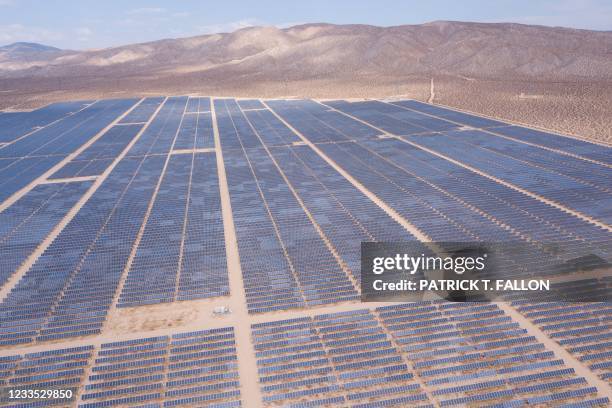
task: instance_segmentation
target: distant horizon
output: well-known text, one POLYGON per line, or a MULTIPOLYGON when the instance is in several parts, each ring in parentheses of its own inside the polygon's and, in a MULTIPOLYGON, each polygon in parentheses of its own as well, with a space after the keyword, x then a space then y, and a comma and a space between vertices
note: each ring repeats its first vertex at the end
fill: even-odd
POLYGON ((237 28, 230 31, 223 31, 182 36, 172 37, 162 37, 139 42, 132 42, 122 43, 105 47, 77 48, 62 48, 49 43, 34 41, 21 41, 19 40, 4 44, 0 44, 0 48, 6 47, 18 44, 27 44, 38 45, 58 49, 64 51, 78 51, 99 50, 109 48, 114 48, 136 44, 140 44, 167 40, 182 39, 202 36, 222 34, 230 34, 242 30, 254 28, 259 28, 274 27, 280 30, 288 29, 301 26, 316 25, 351 26, 368 26, 380 28, 389 28, 407 26, 415 26, 446 22, 451 23, 481 24, 488 25, 494 25, 513 24, 527 26, 542 27, 554 29, 564 29, 603 32, 612 32, 612 30, 604 30, 577 28, 564 26, 553 26, 541 24, 532 24, 509 21, 489 22, 454 20, 433 20, 420 23, 410 23, 391 25, 386 26, 373 24, 361 23, 343 23, 317 22, 297 23, 293 25, 280 27, 272 24, 252 25, 237 28))
POLYGON ((375 4, 365 0, 337 0, 333 2, 314 0, 294 4, 289 8, 277 0, 261 0, 256 3, 245 0, 228 1, 217 4, 193 0, 174 2, 159 0, 133 0, 129 2, 110 0, 103 3, 86 1, 66 0, 59 4, 43 3, 32 0, 0 0, 0 45, 18 42, 31 42, 45 44, 59 48, 76 50, 108 48, 122 45, 147 42, 168 38, 182 38, 215 33, 226 33, 253 26, 274 26, 282 28, 303 24, 322 23, 341 25, 348 24, 360 24, 384 27, 424 24, 435 21, 455 21, 481 23, 511 23, 603 31, 612 31, 612 0, 523 0, 490 2, 485 0, 467 0, 463 2, 440 0, 425 3, 399 2, 392 0, 381 0, 375 4))

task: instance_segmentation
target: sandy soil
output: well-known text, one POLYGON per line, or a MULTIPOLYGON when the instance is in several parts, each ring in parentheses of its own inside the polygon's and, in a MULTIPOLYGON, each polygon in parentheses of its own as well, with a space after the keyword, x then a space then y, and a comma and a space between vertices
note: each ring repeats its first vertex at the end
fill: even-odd
MULTIPOLYGON (((431 77, 398 77, 388 78, 379 76, 345 79, 253 81, 236 77, 227 82, 209 80, 188 75, 175 77, 106 79, 102 78, 77 78, 70 82, 59 79, 33 80, 27 83, 23 81, 0 80, 0 109, 32 109, 49 103, 68 100, 114 98, 137 96, 192 94, 239 97, 272 98, 304 97, 326 99, 367 98, 410 98, 428 102, 431 95, 431 77)), ((518 79, 514 80, 486 80, 443 76, 435 78, 435 97, 433 102, 485 115, 581 137, 612 143, 612 122, 609 117, 612 104, 612 83, 570 82, 537 82, 518 79)))
POLYGON ((558 82, 542 83, 523 81, 496 81, 466 80, 444 78, 436 79, 435 86, 436 93, 434 102, 524 124, 553 130, 585 138, 612 143, 612 124, 610 106, 612 106, 612 83, 564 83, 558 82))

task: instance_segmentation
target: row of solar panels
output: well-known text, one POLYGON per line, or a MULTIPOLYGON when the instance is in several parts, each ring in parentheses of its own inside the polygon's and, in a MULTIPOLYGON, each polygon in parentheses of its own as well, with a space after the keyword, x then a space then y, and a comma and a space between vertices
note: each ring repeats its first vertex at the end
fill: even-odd
POLYGON ((86 407, 137 406, 145 402, 160 407, 184 406, 197 403, 201 406, 236 407, 241 405, 234 334, 230 327, 163 336, 137 339, 103 344, 99 347, 85 346, 74 348, 0 357, 0 385, 4 390, 21 388, 71 390, 74 396, 70 399, 52 398, 45 400, 10 400, 8 393, 2 392, 2 405, 16 408, 41 405, 50 406, 71 404, 86 407))
POLYGON ((191 113, 205 113, 211 111, 211 98, 207 97, 190 97, 186 109, 186 113, 190 114, 191 113))
POLYGON ((0 214, 0 286, 4 284, 16 270, 38 246, 65 215, 90 187, 92 182, 81 182, 77 183, 62 183, 38 185, 14 204, 0 214))
POLYGON ((215 157, 213 153, 197 153, 190 159, 177 155, 171 155, 133 261, 130 267, 119 301, 118 307, 132 306, 153 303, 170 302, 176 299, 186 298, 193 299, 229 295, 223 227, 215 157))
POLYGON ((11 142, 28 134, 39 128, 47 126, 54 122, 62 119, 86 107, 95 101, 77 101, 73 102, 54 103, 29 112, 3 112, 0 118, 0 142, 5 143, 11 142))
POLYGON ((612 293, 612 278, 604 278, 575 281, 554 285, 552 292, 542 298, 543 303, 517 299, 512 302, 519 312, 528 318, 551 338, 575 356, 590 369, 598 374, 600 378, 612 385, 612 304, 607 301, 612 293), (577 300, 582 299, 582 303, 560 301, 568 291, 572 293, 572 299, 577 300))
POLYGON ((174 150, 191 149, 209 149, 214 148, 214 144, 212 120, 212 114, 208 112, 202 112, 204 113, 190 114, 185 114, 176 140, 174 146, 174 150))
POLYGON ((350 103, 345 101, 339 101, 323 102, 328 106, 346 113, 395 135, 406 135, 422 133, 441 132, 463 128, 470 128, 483 130, 491 136, 502 136, 506 138, 527 143, 547 149, 566 153, 588 159, 610 164, 612 157, 611 148, 586 141, 513 125, 504 122, 466 113, 443 107, 410 100, 387 103, 379 101, 367 101, 350 103))
POLYGON ((369 407, 384 406, 413 403, 410 406, 431 406, 426 395, 389 337, 369 311, 360 311, 328 315, 252 325, 252 335, 258 361, 259 380, 264 402, 270 405, 297 406, 304 402, 304 406, 324 405, 324 401, 333 401, 336 406, 347 405, 369 407))

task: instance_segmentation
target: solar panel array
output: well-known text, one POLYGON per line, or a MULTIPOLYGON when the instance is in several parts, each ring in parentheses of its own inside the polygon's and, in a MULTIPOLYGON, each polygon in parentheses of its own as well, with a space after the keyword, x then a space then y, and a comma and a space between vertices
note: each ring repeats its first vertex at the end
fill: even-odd
POLYGON ((394 102, 396 105, 408 108, 415 111, 444 118, 461 124, 478 128, 495 128, 491 130, 496 133, 510 138, 569 153, 611 164, 612 153, 610 149, 590 142, 524 127, 511 125, 506 123, 438 106, 412 100, 410 101, 404 101, 394 102))
POLYGON ((181 300, 221 296, 229 294, 223 228, 220 206, 220 200, 215 157, 213 153, 199 153, 192 155, 192 160, 187 160, 181 155, 171 155, 156 196, 141 239, 121 293, 118 306, 122 307, 181 300))
POLYGON ((402 241, 414 239, 410 234, 379 207, 352 185, 309 147, 296 145, 301 139, 286 126, 267 109, 254 111, 243 111, 262 142, 266 147, 278 170, 312 217, 314 222, 321 231, 324 238, 340 257, 342 263, 356 281, 360 281, 360 241, 402 241))
POLYGON ((189 203, 185 228, 180 270, 176 300, 186 300, 229 295, 229 288, 223 220, 222 216, 216 158, 213 153, 199 153, 194 155, 189 203))
POLYGON ((0 357, 0 389, 71 390, 73 397, 69 399, 50 398, 43 401, 32 399, 9 400, 7 392, 0 395, 2 405, 17 408, 42 405, 49 406, 110 407, 114 406, 135 407, 147 403, 162 407, 193 405, 228 408, 241 406, 240 386, 233 328, 225 327, 198 331, 104 343, 99 346, 88 345, 63 349, 53 349, 22 355, 11 355, 0 357))
POLYGON ((89 345, 62 349, 54 349, 20 355, 12 355, 0 357, 0 386, 3 392, 0 397, 0 404, 14 408, 24 408, 43 405, 48 406, 67 405, 67 402, 76 400, 76 396, 85 379, 85 373, 92 357, 94 347, 89 345), (53 398, 41 400, 31 399, 9 399, 8 389, 21 390, 70 390, 73 396, 69 399, 53 398))
POLYGON ((594 145, 589 142, 571 138, 562 137, 549 133, 517 126, 508 126, 495 130, 500 134, 514 139, 536 144, 538 145, 576 155, 608 164, 612 164, 612 152, 610 148, 598 145, 594 145))
POLYGON ((164 97, 149 97, 141 101, 141 103, 120 120, 119 124, 125 124, 144 123, 148 121, 159 107, 159 106, 163 104, 165 99, 164 97))
POLYGON ((266 109, 258 109, 256 110, 247 110, 243 111, 246 117, 250 123, 256 130, 261 139, 268 147, 273 146, 285 146, 302 141, 297 135, 284 125, 274 116, 272 112, 266 109))
POLYGON ((355 280, 360 281, 361 277, 360 269, 361 241, 391 242, 412 241, 416 239, 380 208, 344 178, 308 146, 271 148, 271 154, 295 191, 311 214, 324 235, 341 258, 355 280))
POLYGON ((337 112, 326 109, 321 105, 312 101, 301 100, 299 101, 271 101, 267 102, 270 107, 281 116, 296 129, 314 143, 337 142, 358 139, 365 139, 375 137, 382 133, 372 127, 348 118, 337 112))
POLYGON ((255 133, 244 115, 240 109, 238 103, 232 99, 214 99, 214 105, 218 129, 219 130, 221 147, 225 151, 237 149, 239 150, 258 147, 262 146, 260 140, 255 133))
MULTIPOLYGON (((592 253, 609 260, 610 246, 609 231, 586 222, 531 197, 454 163, 423 150, 394 139, 379 139, 318 145, 321 150, 395 209, 403 212, 404 216, 428 236, 437 241, 470 241, 475 239, 494 241, 532 240, 537 243, 558 243, 562 249, 561 263, 569 258, 592 253), (408 201, 407 195, 413 196, 415 201, 408 201)), ((429 135, 407 137, 406 140, 437 140, 444 137, 437 133, 429 135)), ((533 253, 533 262, 544 259, 548 256, 540 250, 533 253)), ((447 140, 445 146, 454 145, 447 140)), ((471 153, 461 153, 462 158, 471 153)), ((607 202, 600 200, 602 207, 607 202)), ((598 219, 605 221, 603 214, 598 219)))
POLYGON ((477 404, 500 407, 544 404, 556 406, 577 400, 597 398, 597 389, 588 385, 587 381, 579 376, 551 351, 515 322, 494 304, 433 302, 421 302, 402 305, 377 308, 376 311, 385 328, 390 332, 419 377, 426 385, 441 406, 469 406, 477 404))
POLYGON ((361 310, 263 323, 252 325, 252 335, 256 352, 260 386, 265 405, 274 406, 280 404, 293 407, 326 405, 371 407, 388 406, 469 406, 497 406, 502 407, 544 404, 557 406, 574 403, 578 406, 598 406, 607 404, 610 400, 598 396, 597 391, 553 353, 494 305, 486 304, 420 302, 379 308, 374 311, 361 310), (425 386, 429 395, 422 391, 425 386))
MULTIPOLYGON (((505 181, 523 189, 533 192, 574 210, 605 222, 609 224, 612 220, 612 214, 610 210, 610 193, 578 179, 573 178, 539 167, 534 166, 513 158, 502 155, 492 151, 483 152, 481 148, 462 142, 463 135, 471 131, 451 132, 444 135, 426 136, 411 136, 407 139, 456 160, 483 171, 492 176, 505 181)), ((601 182, 606 183, 605 179, 601 182)))
POLYGON ((247 110, 251 110, 266 109, 262 102, 258 100, 254 99, 250 99, 246 100, 238 100, 237 102, 243 111, 247 110))
POLYGON ((237 407, 241 406, 240 395, 240 386, 237 369, 235 343, 233 329, 229 327, 163 336, 153 337, 102 344, 98 350, 86 384, 82 392, 79 407, 90 408, 119 406, 126 407, 134 407, 149 404, 160 407, 186 406, 190 405, 222 407, 237 407))
POLYGON ((555 285, 552 292, 541 297, 541 302, 536 302, 517 299, 512 302, 519 312, 529 319, 551 338, 575 356, 590 369, 598 374, 600 378, 612 384, 612 305, 606 301, 612 291, 612 278, 592 279, 577 280, 555 285), (582 299, 585 303, 566 302, 558 301, 561 297, 558 291, 568 290, 569 287, 577 300, 582 299))
POLYGON ((14 112, 4 113, 0 118, 0 143, 8 143, 20 138, 37 129, 48 125, 80 110, 92 103, 94 101, 77 101, 71 102, 54 103, 30 112, 14 112))
POLYGON ((210 112, 201 112, 184 116, 176 141, 174 145, 174 150, 193 149, 209 149, 214 148, 214 143, 212 123, 212 117, 210 112))
POLYGON ((573 139, 556 136, 525 128, 504 126, 499 122, 413 101, 399 102, 395 105, 378 102, 349 103, 338 101, 328 105, 363 120, 379 119, 371 122, 394 135, 404 136, 407 140, 475 168, 488 174, 595 218, 609 223, 612 215, 610 211, 610 169, 597 163, 587 162, 584 158, 611 164, 612 149, 573 139), (547 149, 553 149, 580 156, 576 157, 553 152, 547 149), (396 127, 388 118, 403 119, 396 127), (484 129, 480 130, 459 128, 463 125, 484 129), (509 137, 529 144, 510 141, 503 137, 509 137), (538 136, 530 137, 511 137, 516 134, 538 136))
POLYGON ((211 108, 211 98, 207 97, 190 97, 188 103, 186 110, 186 113, 199 113, 210 112, 211 108))
MULTIPOLYGON (((498 241, 525 240, 535 243, 531 260, 522 258, 521 267, 528 268, 535 264, 541 274, 547 273, 542 262, 548 259, 564 262, 577 257, 594 253, 604 258, 610 259, 610 249, 606 231, 561 211, 546 205, 535 199, 424 151, 396 140, 386 140, 379 143, 363 144, 368 148, 384 157, 397 166, 428 183, 433 188, 440 189, 463 205, 487 214, 490 220, 507 228, 514 235, 498 241), (560 250, 553 254, 547 252, 544 245, 555 242, 560 250)), ((497 235, 487 237, 481 235, 480 239, 494 241, 497 235)), ((493 226, 485 228, 481 227, 478 232, 482 234, 493 226)), ((449 200, 446 205, 454 203, 449 200)))
POLYGON ((167 154, 171 150, 185 110, 188 98, 186 97, 169 97, 162 106, 153 120, 129 151, 128 155, 133 156, 137 156, 157 154, 167 154))
MULTIPOLYGON (((247 120, 237 108, 237 104, 219 101, 217 114, 233 214, 249 311, 254 313, 339 302, 358 299, 357 292, 340 264, 292 190, 266 151, 261 148, 262 142, 247 120), (308 253, 302 250, 309 247, 308 253)), ((269 125, 280 129, 283 124, 276 120, 269 125)))
POLYGON ((347 113, 356 119, 361 120, 374 126, 390 134, 399 135, 404 135, 428 133, 456 129, 460 127, 460 125, 448 121, 442 118, 432 117, 408 111, 399 107, 391 105, 378 101, 368 101, 353 103, 349 103, 342 101, 335 101, 331 102, 325 102, 325 104, 339 111, 347 113))
POLYGON ((454 141, 460 142, 462 146, 467 146, 483 153, 497 153, 521 161, 526 169, 531 170, 534 166, 550 171, 546 174, 559 174, 575 180, 581 183, 594 187, 595 190, 610 192, 610 184, 609 180, 612 175, 612 171, 609 167, 601 166, 595 163, 579 159, 575 157, 553 151, 540 149, 531 145, 499 137, 493 138, 485 132, 475 130, 471 131, 453 133, 454 141))
POLYGON ((311 407, 328 405, 333 406, 374 407, 393 406, 433 407, 393 342, 372 313, 367 310, 323 315, 256 324, 252 325, 252 336, 256 352, 260 386, 265 406, 311 407))
POLYGON ((91 176, 96 176, 102 174, 112 163, 134 138, 142 128, 142 125, 116 125, 109 130, 75 158, 70 161, 50 177, 51 179, 91 176))
POLYGON ((445 108, 440 106, 422 103, 418 101, 411 100, 409 101, 404 101, 394 102, 395 105, 409 108, 415 111, 427 114, 460 124, 477 128, 493 128, 507 126, 507 124, 499 121, 479 116, 472 115, 454 110, 445 108))
POLYGON ((138 231, 154 187, 151 178, 159 177, 164 158, 153 156, 149 158, 136 159, 130 158, 121 161, 108 177, 25 274, 0 305, 4 318, 1 324, 3 329, 12 331, 12 343, 30 342, 34 336, 41 340, 48 340, 99 333, 138 231))
POLYGON ((6 210, 0 213, 0 284, 4 284, 9 278, 24 262, 87 190, 91 186, 91 182, 78 182, 76 183, 62 183, 38 185, 22 197, 6 210))
POLYGON ((63 160, 61 156, 44 156, 40 157, 31 157, 0 159, 3 167, 0 171, 0 199, 4 201, 16 192, 25 187, 31 182, 42 175, 45 172, 63 160))
MULTIPOLYGON (((178 243, 181 247, 181 272, 172 276, 172 293, 169 300, 185 300, 227 295, 229 291, 225 260, 225 252, 215 154, 192 154, 187 161, 180 156, 170 161, 169 171, 164 175, 166 157, 170 153, 188 98, 170 98, 133 146, 89 199, 20 279, 0 305, 2 315, 0 343, 7 345, 96 334, 100 332, 109 309, 113 303, 129 257, 160 179, 168 180, 174 177, 174 164, 187 166, 187 175, 197 177, 190 185, 191 194, 188 208, 183 204, 183 210, 191 211, 191 217, 178 219, 178 243), (184 241, 179 238, 183 232, 188 236, 184 241)), ((3 259, 2 279, 6 280, 33 251, 90 186, 90 182, 40 185, 8 208, 2 215, 7 221, 3 249, 11 253, 3 259), (52 196, 36 197, 39 190, 52 196)), ((102 157, 114 162, 143 126, 127 124, 113 127, 60 171, 59 178, 83 175, 71 166, 76 163, 96 161, 102 157)), ((144 294, 144 298, 121 296, 120 306, 159 302, 144 294)), ((170 190, 161 193, 171 197, 180 193, 170 184, 170 190)), ((133 287, 129 275, 123 293, 127 293, 133 287)), ((151 281, 143 280, 138 286, 142 288, 151 281)), ((159 221, 154 215, 150 228, 159 221)))
POLYGON ((574 407, 609 406, 605 383, 612 384, 610 302, 611 279, 582 279, 556 286, 588 302, 563 303, 554 291, 535 302, 511 296, 508 304, 424 302, 364 309, 359 304, 361 241, 417 241, 416 235, 435 241, 522 242, 527 250, 520 262, 506 259, 508 270, 517 275, 537 270, 540 276, 589 257, 612 262, 610 148, 415 101, 375 101, 245 100, 179 96, 55 104, 32 112, 0 113, 0 387, 74 388, 76 401, 20 401, 9 406, 28 407, 50 405, 161 407, 188 406, 238 407, 245 403, 245 381, 259 388, 265 406, 478 406, 509 407, 531 405, 574 407), (204 309, 243 301, 241 290, 230 292, 230 274, 242 272, 245 310, 212 318, 224 328, 150 337, 118 334, 117 342, 107 343, 117 332, 116 316, 149 317, 147 305, 165 303, 160 309, 172 311, 174 302, 204 299, 204 309), (225 222, 234 227, 241 270, 228 271, 226 248, 225 222), (251 343, 233 332, 250 323, 251 343), (70 160, 66 159, 106 128, 106 132, 70 160), (41 176, 61 162, 62 166, 44 181, 41 176), (238 379, 239 367, 254 376, 238 379), (72 340, 86 345, 66 347, 72 340))
POLYGON ((25 187, 68 156, 105 128, 120 115, 124 113, 138 101, 131 99, 121 99, 119 100, 110 100, 98 101, 79 111, 30 134, 9 144, 0 146, 0 159, 4 159, 0 171, 0 200, 4 201, 14 193, 25 187))

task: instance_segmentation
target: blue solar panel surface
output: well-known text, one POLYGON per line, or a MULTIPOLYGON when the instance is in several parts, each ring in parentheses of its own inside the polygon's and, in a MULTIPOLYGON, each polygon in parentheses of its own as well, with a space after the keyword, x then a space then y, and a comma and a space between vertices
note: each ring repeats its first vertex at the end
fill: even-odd
POLYGON ((124 99, 120 100, 112 100, 98 101, 79 111, 10 144, 0 147, 0 158, 11 158, 16 159, 0 171, 0 200, 4 201, 14 193, 23 188, 64 159, 68 154, 72 153, 101 131, 120 115, 124 113, 138 101, 132 99, 124 99))
POLYGON ((11 112, 3 114, 0 118, 0 142, 11 142, 27 134, 52 123, 78 111, 84 108, 94 101, 77 101, 75 102, 67 102, 55 103, 35 110, 31 112, 11 112))
POLYGON ((536 301, 512 294, 505 304, 428 301, 380 306, 359 304, 361 241, 415 241, 422 236, 435 241, 480 241, 523 242, 527 250, 520 262, 504 259, 516 277, 536 270, 541 274, 557 272, 551 266, 593 256, 612 262, 610 147, 415 101, 359 101, 265 100, 175 96, 53 104, 32 112, 0 112, 0 387, 71 388, 77 393, 77 401, 0 401, 2 406, 161 407, 188 406, 229 407, 250 406, 253 389, 262 397, 255 405, 300 407, 463 406, 515 407, 524 406, 604 407, 610 404, 604 384, 612 384, 612 335, 611 278, 576 275, 536 301), (556 290, 570 290, 581 303, 560 302, 556 290), (98 134, 99 138, 77 154, 73 154, 98 134), (54 166, 59 169, 47 179, 40 178, 54 166))
POLYGON ((13 273, 39 245, 92 184, 91 182, 78 182, 76 183, 62 183, 41 185, 37 186, 0 214, 0 284, 4 284, 13 273))

